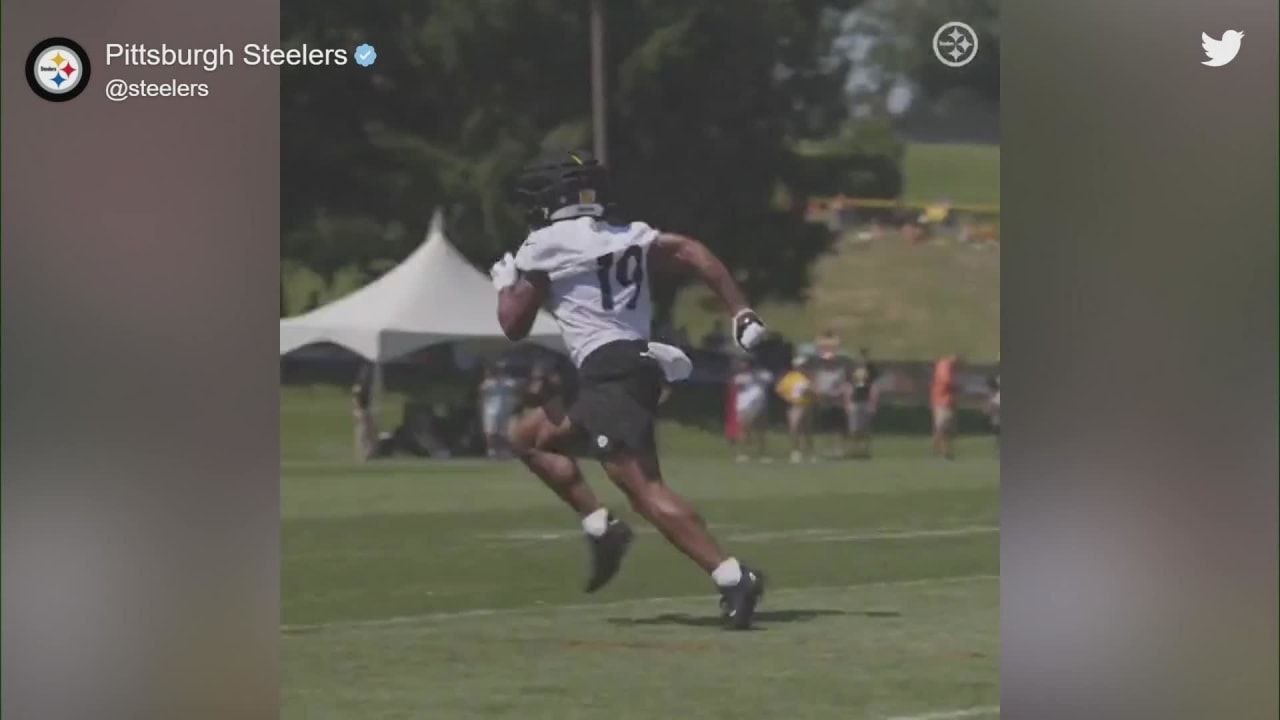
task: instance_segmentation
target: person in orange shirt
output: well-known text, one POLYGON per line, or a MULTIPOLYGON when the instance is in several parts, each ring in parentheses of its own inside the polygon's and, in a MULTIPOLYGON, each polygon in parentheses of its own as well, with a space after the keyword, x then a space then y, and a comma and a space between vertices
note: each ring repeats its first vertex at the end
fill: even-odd
POLYGON ((960 357, 951 353, 939 359, 935 365, 931 391, 931 405, 933 417, 933 434, 932 445, 934 454, 950 459, 954 459, 955 407, 955 397, 956 389, 955 374, 960 362, 960 357))

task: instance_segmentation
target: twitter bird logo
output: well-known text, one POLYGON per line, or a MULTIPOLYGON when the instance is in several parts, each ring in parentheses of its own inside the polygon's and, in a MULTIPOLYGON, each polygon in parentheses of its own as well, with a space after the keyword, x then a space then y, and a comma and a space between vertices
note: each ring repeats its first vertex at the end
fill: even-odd
POLYGON ((1202 32, 1202 47, 1208 59, 1201 64, 1212 67, 1221 67, 1231 62, 1239 52, 1244 32, 1230 30, 1225 32, 1221 40, 1217 40, 1202 32))

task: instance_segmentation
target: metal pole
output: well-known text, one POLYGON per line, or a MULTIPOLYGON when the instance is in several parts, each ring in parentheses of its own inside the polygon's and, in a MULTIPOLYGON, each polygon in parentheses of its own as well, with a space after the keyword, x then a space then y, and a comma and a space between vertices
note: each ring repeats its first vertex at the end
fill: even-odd
POLYGON ((593 151, 600 164, 607 164, 606 117, 604 57, 604 25, 602 5, 603 0, 590 0, 591 73, 593 136, 593 151))

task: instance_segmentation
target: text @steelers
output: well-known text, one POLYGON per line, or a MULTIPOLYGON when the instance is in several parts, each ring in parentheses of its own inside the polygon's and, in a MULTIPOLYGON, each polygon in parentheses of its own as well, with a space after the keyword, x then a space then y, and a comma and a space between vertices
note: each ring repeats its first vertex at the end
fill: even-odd
POLYGON ((130 67, 196 67, 211 72, 220 68, 238 65, 253 66, 300 66, 307 65, 322 66, 345 65, 350 62, 349 50, 311 47, 305 44, 298 48, 285 49, 264 44, 248 43, 238 50, 220 44, 216 47, 202 48, 175 48, 164 44, 154 46, 138 43, 106 44, 106 62, 108 66, 119 65, 130 67))

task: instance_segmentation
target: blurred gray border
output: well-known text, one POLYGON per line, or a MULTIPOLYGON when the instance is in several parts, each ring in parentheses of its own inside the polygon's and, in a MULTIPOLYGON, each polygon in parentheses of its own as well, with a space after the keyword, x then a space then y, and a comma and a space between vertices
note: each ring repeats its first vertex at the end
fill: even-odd
POLYGON ((1004 718, 1275 718, 1276 711, 1277 429, 1277 4, 1245 1, 1004 2, 1002 20, 1002 330, 1004 438, 1002 465, 1002 709, 1004 718), (1218 37, 1229 28, 1247 33, 1239 57, 1223 68, 1202 67, 1201 32, 1218 37))
POLYGON ((198 47, 279 41, 278 4, 236 0, 215 3, 69 0, 4 4, 3 249, 3 717, 19 719, 271 718, 278 715, 278 527, 279 81, 276 69, 242 67, 218 70, 106 67, 106 42, 198 47), (29 49, 49 36, 69 36, 87 49, 93 66, 89 88, 69 103, 50 103, 34 96, 21 74, 29 49), (110 103, 103 93, 111 79, 208 82, 210 97, 110 103))

